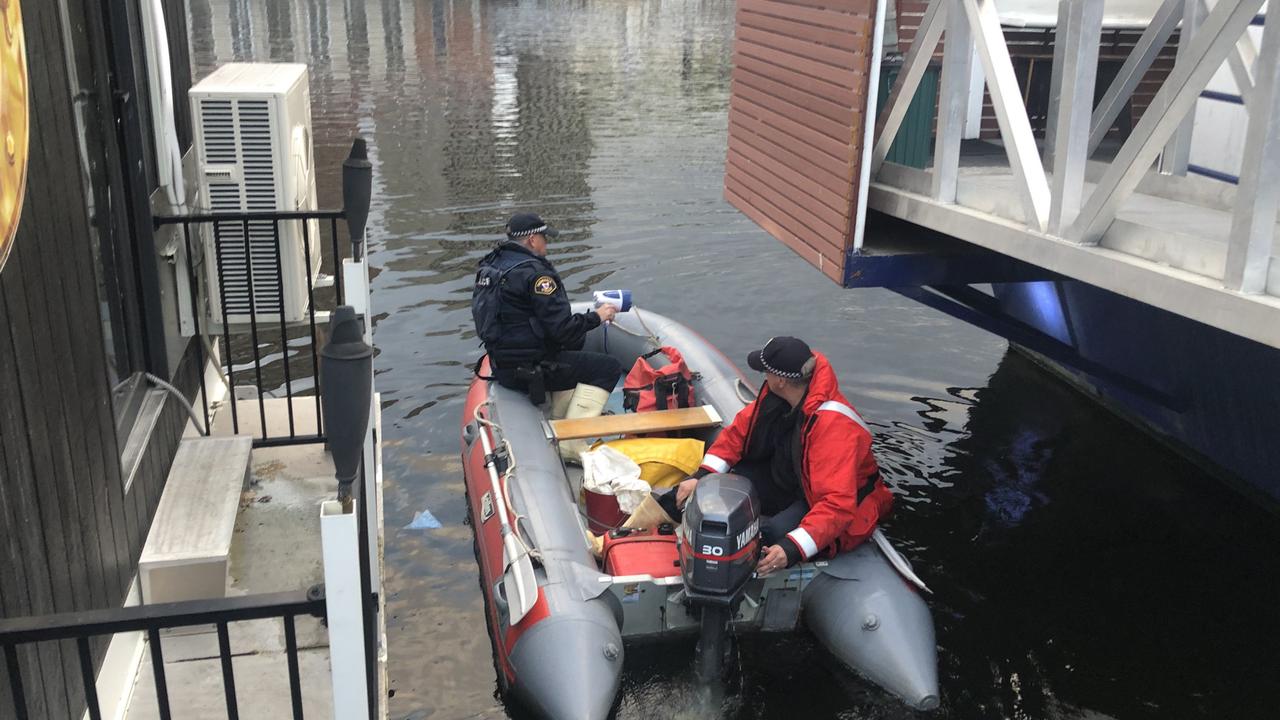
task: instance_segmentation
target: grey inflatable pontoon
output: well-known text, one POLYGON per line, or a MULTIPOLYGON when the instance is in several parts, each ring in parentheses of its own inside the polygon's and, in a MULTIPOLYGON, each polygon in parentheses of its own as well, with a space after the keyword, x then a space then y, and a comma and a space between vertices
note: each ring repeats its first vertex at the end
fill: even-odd
MULTIPOLYGON (((469 507, 499 682, 504 692, 544 717, 560 720, 595 720, 609 716, 615 702, 627 638, 702 633, 702 643, 708 643, 709 620, 718 612, 739 631, 792 631, 801 619, 832 653, 860 674, 922 711, 939 706, 934 623, 909 565, 878 530, 872 542, 830 560, 806 563, 762 579, 750 573, 756 554, 746 558, 742 578, 723 601, 685 584, 694 571, 681 555, 681 573, 607 575, 593 555, 579 495, 582 472, 561 462, 548 418, 526 396, 477 377, 469 390, 462 426, 462 452, 469 507)), ((589 334, 586 349, 612 354, 628 369, 640 355, 665 345, 677 348, 694 374, 695 402, 712 406, 727 422, 756 395, 738 368, 706 340, 680 323, 637 308, 589 334)), ((693 503, 704 510, 701 527, 722 527, 708 521, 711 515, 729 506, 713 493, 736 491, 735 476, 718 476, 721 481, 700 483, 693 503)), ((684 547, 700 532, 686 523, 675 532, 684 547)), ((710 443, 719 427, 700 438, 710 443)))

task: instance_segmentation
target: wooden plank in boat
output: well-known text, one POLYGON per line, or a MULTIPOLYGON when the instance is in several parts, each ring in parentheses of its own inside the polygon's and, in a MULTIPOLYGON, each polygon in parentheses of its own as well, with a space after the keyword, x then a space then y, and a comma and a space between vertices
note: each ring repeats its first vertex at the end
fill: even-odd
POLYGON ((582 439, 627 434, 637 434, 691 429, 718 426, 723 421, 713 406, 705 405, 699 407, 583 418, 555 420, 551 422, 555 437, 559 440, 582 439))

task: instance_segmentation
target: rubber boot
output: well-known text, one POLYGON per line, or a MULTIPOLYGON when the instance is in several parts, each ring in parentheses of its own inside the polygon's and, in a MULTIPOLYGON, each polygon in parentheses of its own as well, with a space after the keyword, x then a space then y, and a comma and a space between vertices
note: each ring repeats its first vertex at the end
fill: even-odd
MULTIPOLYGON (((600 416, 611 392, 595 386, 586 384, 578 384, 573 392, 563 419, 578 419, 600 416)), ((580 454, 588 450, 589 444, 584 438, 559 442, 560 455, 568 462, 581 463, 580 454)))
POLYGON ((575 390, 564 390, 562 391, 554 391, 551 393, 550 420, 564 419, 575 390))

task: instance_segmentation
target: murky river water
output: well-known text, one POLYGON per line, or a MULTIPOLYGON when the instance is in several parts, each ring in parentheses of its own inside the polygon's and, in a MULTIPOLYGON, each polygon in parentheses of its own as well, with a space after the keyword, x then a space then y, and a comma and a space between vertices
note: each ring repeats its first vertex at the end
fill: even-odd
MULTIPOLYGON (((513 2, 446 0, 188 0, 196 77, 232 59, 309 63, 322 206, 337 206, 338 168, 353 135, 368 137, 374 151, 375 193, 371 231, 378 381, 384 402, 387 582, 393 718, 501 717, 507 712, 498 699, 464 504, 457 436, 459 410, 477 348, 470 326, 469 286, 474 267, 513 210, 535 210, 566 231, 551 253, 573 295, 607 287, 629 287, 643 306, 682 319, 737 359, 772 334, 799 334, 832 358, 848 395, 875 427, 881 463, 900 496, 889 527, 934 590, 945 718, 1273 718, 1279 681, 1280 522, 1229 494, 1218 483, 1040 371, 997 339, 885 291, 839 289, 721 200, 734 3, 728 0, 552 0, 513 2), (436 530, 402 529, 424 508, 443 524, 436 530)), ((878 718, 911 716, 897 702, 840 669, 808 636, 745 640, 741 684, 720 711, 691 710, 691 646, 677 643, 631 651, 618 717, 878 718)))

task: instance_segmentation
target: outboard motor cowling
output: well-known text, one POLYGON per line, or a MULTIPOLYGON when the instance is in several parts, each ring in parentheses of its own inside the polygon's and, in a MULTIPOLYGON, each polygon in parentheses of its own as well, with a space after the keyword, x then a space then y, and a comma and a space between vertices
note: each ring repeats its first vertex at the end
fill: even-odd
POLYGON ((730 605, 753 575, 760 554, 759 539, 759 505, 757 493, 748 479, 733 474, 709 474, 701 479, 684 509, 680 538, 680 563, 687 595, 698 604, 730 605))
POLYGON ((702 478, 685 506, 679 536, 680 565, 686 593, 693 606, 701 611, 701 632, 698 647, 698 674, 707 682, 718 680, 722 670, 727 641, 727 628, 733 609, 740 600, 747 582, 752 579, 760 554, 758 497, 750 481, 740 476, 729 474, 711 474, 702 478))

